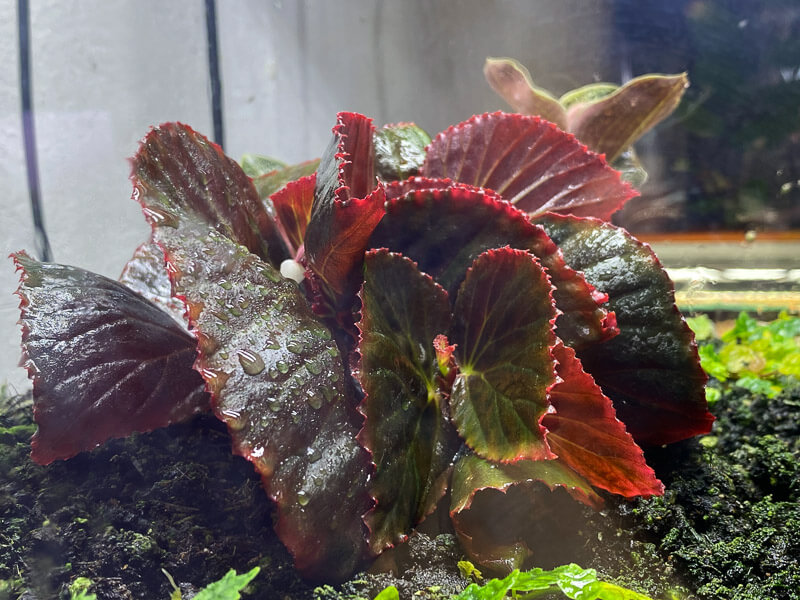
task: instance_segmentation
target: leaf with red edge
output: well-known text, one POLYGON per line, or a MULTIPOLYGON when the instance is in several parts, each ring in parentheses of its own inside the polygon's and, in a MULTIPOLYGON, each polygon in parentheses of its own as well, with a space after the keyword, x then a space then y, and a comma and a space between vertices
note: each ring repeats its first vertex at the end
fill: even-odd
POLYGON ((620 179, 619 174, 608 166, 603 157, 590 151, 572 136, 560 130, 554 125, 537 117, 497 112, 476 116, 439 134, 431 143, 421 175, 432 178, 449 178, 475 186, 492 189, 524 212, 535 215, 549 211, 580 216, 593 216, 607 220, 628 200, 636 195, 635 189, 620 179))
POLYGON ((34 386, 34 418, 39 428, 32 439, 32 459, 40 464, 68 458, 82 451, 92 449, 108 439, 151 430, 181 421, 208 409, 209 398, 202 379, 192 368, 196 352, 196 341, 163 310, 118 282, 78 268, 56 264, 40 263, 21 252, 13 255, 18 270, 22 271, 19 290, 25 364, 34 386))
POLYGON ((547 431, 547 440, 551 448, 561 461, 577 472, 592 485, 626 497, 661 495, 664 488, 652 469, 647 465, 642 451, 635 443, 623 424, 617 418, 611 402, 583 369, 573 350, 559 342, 554 349, 554 355, 558 363, 557 369, 558 381, 550 390, 549 397, 555 412, 546 414, 542 422, 547 431))
POLYGON ((236 162, 224 155, 221 148, 187 126, 179 123, 165 123, 149 132, 142 141, 139 149, 132 161, 132 179, 135 186, 134 198, 140 201, 146 196, 152 200, 143 208, 150 224, 170 226, 183 213, 192 214, 215 227, 220 233, 245 246, 252 252, 277 265, 288 256, 274 224, 261 201, 250 179, 236 162))
POLYGON ((315 173, 320 163, 320 159, 315 159, 297 164, 277 169, 253 178, 253 184, 257 192, 259 197, 269 205, 269 199, 272 194, 278 191, 288 183, 311 175, 315 173))
POLYGON ((186 300, 192 326, 198 338, 200 353, 195 364, 213 394, 212 404, 216 415, 225 422, 233 440, 233 451, 251 461, 262 477, 264 487, 277 506, 276 533, 294 556, 296 568, 309 578, 343 580, 362 565, 367 553, 362 516, 372 505, 366 486, 370 468, 369 456, 355 439, 362 423, 349 390, 341 356, 329 330, 316 319, 296 283, 282 278, 272 266, 208 227, 186 219, 176 228, 158 227, 154 234, 166 253, 176 292, 186 300))
POLYGON ((386 204, 387 213, 375 230, 369 243, 370 247, 384 247, 402 254, 417 262, 421 271, 429 274, 446 289, 453 300, 470 264, 485 250, 506 246, 529 251, 540 259, 556 289, 554 293, 557 308, 563 313, 557 320, 557 334, 569 344, 576 347, 616 335, 614 314, 607 314, 598 304, 606 299, 585 282, 582 275, 567 266, 557 247, 540 227, 533 225, 525 215, 497 197, 493 192, 463 185, 447 186, 447 180, 417 180, 407 184, 392 184, 387 188, 395 198, 386 204))
MULTIPOLYGON (((450 514, 458 537, 471 560, 498 571, 508 571, 522 567, 527 558, 541 550, 547 561, 558 561, 559 552, 564 556, 563 540, 569 539, 580 513, 580 505, 563 496, 565 492, 581 503, 597 509, 603 505, 602 499, 585 480, 558 460, 527 461, 523 460, 513 463, 494 463, 469 454, 456 463, 452 476, 450 514)), ((567 551, 575 552, 573 546, 567 551)))
POLYGON ((306 229, 310 218, 317 175, 313 174, 288 183, 270 197, 276 216, 276 224, 292 257, 297 259, 303 246, 306 229))
POLYGON ((456 299, 451 339, 455 345, 459 372, 453 385, 450 402, 453 421, 468 445, 480 456, 499 461, 552 458, 540 422, 548 407, 547 390, 555 381, 555 366, 550 350, 555 342, 553 327, 556 315, 551 294, 552 287, 537 259, 524 251, 504 248, 485 252, 477 258, 469 270, 456 299))
POLYGON ((714 418, 708 411, 704 390, 707 377, 700 366, 694 336, 675 305, 673 285, 650 247, 638 241, 624 230, 598 220, 549 215, 538 220, 561 249, 570 266, 583 272, 590 283, 609 295, 609 307, 616 312, 620 335, 604 343, 588 345, 576 351, 584 367, 611 399, 618 415, 638 444, 666 444, 709 432, 714 418))
POLYGON ((401 539, 429 513, 444 493, 446 482, 443 477, 461 443, 446 415, 445 396, 438 383, 439 365, 433 342, 437 335, 449 327, 451 316, 446 292, 429 277, 419 272, 411 260, 384 250, 367 252, 364 266, 365 276, 360 295, 362 302, 361 319, 358 326, 361 333, 358 377, 366 396, 359 409, 366 419, 358 440, 371 452, 376 469, 371 482, 371 492, 377 504, 365 518, 369 531, 372 550, 377 553, 401 539))
POLYGON ((155 244, 152 239, 137 248, 133 256, 126 264, 118 281, 146 298, 170 314, 185 329, 186 323, 184 316, 185 308, 183 302, 172 296, 171 284, 165 268, 164 251, 155 244))
POLYGON ((377 186, 374 170, 373 141, 374 128, 371 119, 354 113, 340 113, 333 131, 334 137, 322 158, 317 174, 315 199, 306 233, 305 250, 309 267, 324 285, 330 296, 329 300, 337 309, 348 302, 351 287, 355 287, 353 274, 360 267, 370 234, 384 214, 383 204, 385 197, 382 186, 377 186))

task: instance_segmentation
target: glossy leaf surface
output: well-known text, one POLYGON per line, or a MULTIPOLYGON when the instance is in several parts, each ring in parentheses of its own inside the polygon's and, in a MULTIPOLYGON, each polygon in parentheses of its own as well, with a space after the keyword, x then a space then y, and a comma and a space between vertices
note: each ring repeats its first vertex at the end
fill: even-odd
POLYGON ((573 350, 560 343, 554 349, 559 380, 550 391, 549 398, 556 412, 546 414, 542 422, 547 431, 547 440, 551 448, 561 461, 578 473, 592 485, 626 497, 660 495, 664 488, 650 467, 646 464, 642 450, 637 446, 623 424, 617 418, 611 402, 583 369, 573 350))
POLYGON ((360 266, 369 236, 383 215, 384 192, 381 186, 376 187, 373 152, 373 127, 370 119, 353 113, 340 113, 331 143, 322 158, 317 175, 315 198, 306 234, 305 250, 309 266, 333 296, 330 300, 337 306, 347 297, 354 272, 360 266))
POLYGON ((183 302, 172 296, 171 283, 166 271, 163 250, 150 240, 137 248, 133 256, 126 264, 120 277, 119 282, 146 298, 170 314, 181 327, 186 328, 186 323, 184 317, 185 308, 183 302))
POLYGON ((38 427, 32 441, 32 459, 41 464, 68 458, 82 451, 92 449, 108 439, 166 426, 208 409, 209 398, 202 379, 192 368, 196 352, 195 340, 163 310, 120 283, 75 267, 37 262, 22 252, 13 256, 18 269, 22 271, 20 289, 25 365, 34 384, 34 417, 38 427))
POLYGON ((599 217, 606 220, 636 193, 628 184, 621 181, 619 174, 608 166, 602 157, 589 151, 571 135, 565 133, 552 124, 537 117, 496 112, 476 116, 439 134, 432 142, 421 175, 433 178, 446 178, 495 191, 522 211, 533 215, 549 212, 599 217))
POLYGON ((317 171, 320 161, 318 158, 293 165, 276 169, 253 178, 253 184, 262 202, 266 201, 268 206, 268 200, 272 194, 278 191, 289 182, 294 181, 313 174, 317 171))
POLYGON ((400 123, 393 125, 388 125, 376 130, 374 136, 375 167, 377 175, 384 181, 404 180, 418 174, 425 160, 425 149, 431 140, 429 135, 419 127, 412 123, 400 123))
POLYGON ((705 400, 704 385, 707 378, 700 366, 693 335, 675 306, 673 286, 651 249, 620 228, 596 220, 552 215, 539 220, 560 248, 570 266, 583 272, 590 283, 609 295, 609 307, 616 313, 620 334, 606 343, 587 346, 577 351, 583 366, 612 400, 618 416, 638 443, 665 444, 708 432, 713 421, 705 400))
POLYGON ((365 261, 365 278, 360 294, 362 302, 361 319, 358 326, 361 333, 359 379, 366 396, 359 409, 367 419, 358 439, 371 453, 376 470, 371 482, 371 491, 377 504, 365 519, 370 531, 370 543, 375 553, 399 540, 426 516, 444 492, 444 475, 461 443, 446 416, 447 404, 438 382, 439 366, 433 339, 449 327, 451 315, 446 292, 429 277, 419 272, 411 260, 384 250, 368 252, 365 261))
MULTIPOLYGON (((607 314, 599 305, 604 299, 602 293, 598 296, 581 275, 566 265, 558 249, 540 227, 532 225, 525 215, 497 197, 493 192, 470 187, 444 187, 445 180, 416 180, 406 187, 413 189, 418 185, 423 187, 387 202, 387 213, 375 230, 369 243, 370 247, 384 247, 402 254, 417 262, 421 271, 429 274, 449 292, 452 301, 472 262, 485 250, 507 246, 528 251, 540 259, 556 289, 554 293, 557 308, 563 313, 557 321, 557 334, 571 345, 578 346, 612 337, 616 332, 613 315, 607 314), (429 188, 436 184, 443 187, 429 188)), ((394 194, 394 184, 387 188, 394 194)))
POLYGON ((149 132, 142 141, 138 152, 132 160, 132 171, 135 185, 134 198, 141 200, 145 196, 158 199, 157 206, 144 207, 145 215, 153 226, 174 225, 179 213, 190 212, 231 239, 245 246, 252 252, 277 264, 287 257, 278 233, 249 178, 237 163, 225 155, 219 147, 187 126, 179 123, 166 123, 149 132))
POLYGON ((452 388, 451 409, 454 423, 467 444, 480 456, 499 461, 552 458, 540 422, 548 406, 547 389, 555 380, 555 366, 550 350, 555 341, 553 330, 555 314, 549 281, 537 260, 525 251, 504 248, 485 252, 475 260, 459 290, 455 305, 453 329, 450 339, 455 345, 459 371, 452 388))

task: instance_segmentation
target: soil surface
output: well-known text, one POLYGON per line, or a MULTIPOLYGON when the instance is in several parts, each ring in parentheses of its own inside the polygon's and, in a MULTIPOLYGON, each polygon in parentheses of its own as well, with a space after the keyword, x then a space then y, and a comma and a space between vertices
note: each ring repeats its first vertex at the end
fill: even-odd
MULTIPOLYGON (((290 557, 271 530, 271 506, 248 462, 232 456, 225 427, 211 416, 202 416, 189 423, 113 441, 93 451, 43 467, 29 461, 29 439, 33 431, 29 398, 0 399, 0 600, 69 598, 68 585, 78 577, 89 578, 99 599, 168 599, 173 589, 164 571, 170 574, 186 599, 233 568, 240 574, 259 564, 261 571, 242 597, 282 600, 352 600, 372 597, 389 584, 397 586, 403 598, 444 598, 467 585, 455 565, 462 555, 453 535, 413 535, 410 543, 383 557, 374 570, 393 568, 393 574, 360 574, 343 586, 322 586, 301 580, 293 570, 290 557)), ((575 505, 572 510, 574 523, 561 545, 537 550, 538 565, 549 567, 569 561, 597 569, 603 577, 660 599, 800 599, 800 387, 772 399, 748 397, 743 390, 727 391, 711 410, 719 417, 711 436, 647 451, 649 461, 668 488, 663 497, 624 503, 609 497, 606 509, 598 513, 575 505)))

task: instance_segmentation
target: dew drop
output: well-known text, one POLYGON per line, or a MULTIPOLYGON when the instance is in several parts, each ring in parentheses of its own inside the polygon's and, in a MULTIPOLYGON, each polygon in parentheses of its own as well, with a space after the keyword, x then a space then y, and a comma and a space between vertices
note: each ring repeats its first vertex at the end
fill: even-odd
POLYGON ((274 270, 265 268, 261 270, 261 274, 274 283, 277 283, 283 280, 280 274, 274 270))
POLYGON ((281 405, 280 401, 276 398, 268 398, 267 401, 269 408, 272 412, 279 412, 281 409, 281 405))
POLYGON ((266 449, 262 446, 258 446, 252 450, 251 455, 254 458, 259 458, 263 456, 266 449))
POLYGON ((215 316, 219 321, 226 322, 230 319, 229 318, 224 312, 218 311, 212 311, 211 315, 215 316))
POLYGON ((237 307, 233 306, 229 308, 229 312, 235 317, 238 317, 242 315, 242 311, 237 307))
POLYGON ((229 280, 224 279, 219 282, 220 287, 221 287, 226 290, 228 290, 232 289, 232 284, 229 280))
POLYGON ((249 350, 239 350, 237 354, 240 363, 245 372, 249 375, 256 375, 262 372, 265 368, 265 364, 261 356, 256 352, 249 350))
POLYGON ((277 378, 279 374, 279 371, 274 367, 270 367, 268 372, 268 376, 273 379, 277 378))
POLYGON ((157 226, 165 226, 173 228, 177 228, 178 224, 178 217, 174 214, 166 210, 154 207, 144 207, 142 210, 150 222, 157 226))
POLYGON ((241 418, 241 414, 237 411, 233 410, 223 410, 222 413, 225 416, 232 419, 239 419, 241 418))
POLYGON ((303 342, 299 340, 290 340, 287 344, 287 350, 295 354, 302 354, 305 348, 303 342))
POLYGON ((301 491, 297 493, 297 499, 300 506, 306 506, 309 502, 309 498, 308 496, 305 492, 301 491))
POLYGON ((289 371, 289 366, 285 361, 279 360, 276 364, 277 369, 280 373, 285 374, 289 371))
POLYGON ((323 368, 322 364, 316 361, 306 361, 306 367, 310 373, 314 375, 318 375, 322 372, 323 368))
POLYGON ((322 398, 318 395, 312 392, 308 398, 308 402, 311 407, 316 410, 320 409, 322 405, 322 398))

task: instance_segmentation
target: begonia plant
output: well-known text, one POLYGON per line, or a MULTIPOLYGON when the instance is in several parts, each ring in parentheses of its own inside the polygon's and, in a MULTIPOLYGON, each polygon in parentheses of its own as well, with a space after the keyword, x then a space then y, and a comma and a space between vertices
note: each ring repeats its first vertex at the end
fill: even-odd
POLYGON ((477 562, 511 570, 529 558, 533 545, 528 529, 497 534, 488 524, 505 510, 533 523, 550 490, 563 489, 579 502, 599 508, 605 492, 631 498, 664 491, 638 444, 667 444, 709 431, 713 419, 705 406, 704 383, 693 335, 674 304, 672 284, 650 248, 608 220, 636 192, 598 155, 542 118, 498 113, 476 116, 430 139, 420 128, 408 123, 377 128, 362 114, 339 113, 332 141, 320 160, 289 167, 269 163, 266 174, 250 163, 250 176, 206 138, 180 123, 166 123, 148 132, 132 161, 133 193, 152 228, 152 237, 137 250, 118 282, 75 267, 37 262, 22 251, 13 256, 19 269, 24 354, 34 389, 33 459, 42 465, 89 450, 111 438, 165 426, 210 410, 228 426, 234 452, 252 462, 275 506, 275 530, 307 578, 343 579, 404 538, 442 502, 448 502, 452 524, 467 553, 477 562))

